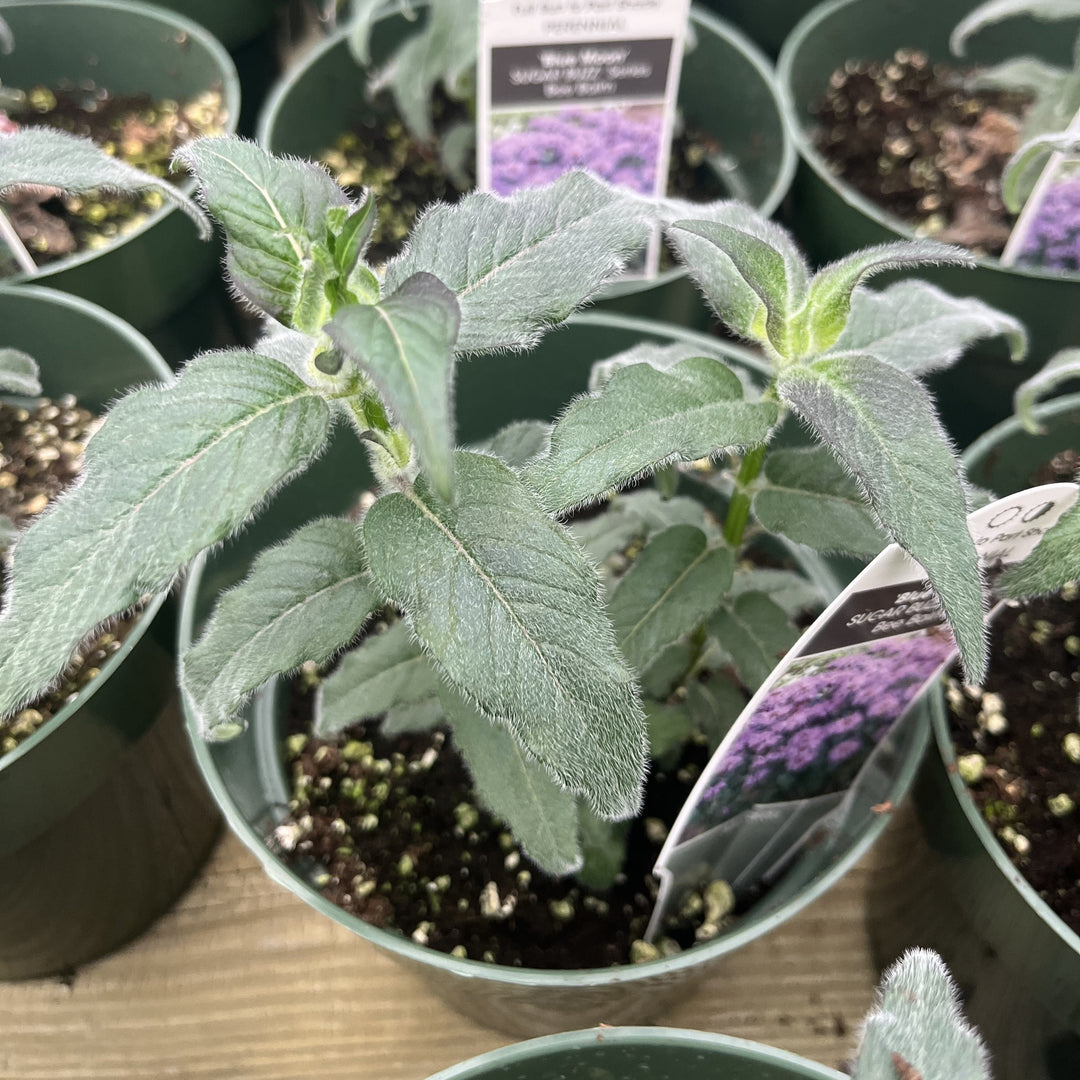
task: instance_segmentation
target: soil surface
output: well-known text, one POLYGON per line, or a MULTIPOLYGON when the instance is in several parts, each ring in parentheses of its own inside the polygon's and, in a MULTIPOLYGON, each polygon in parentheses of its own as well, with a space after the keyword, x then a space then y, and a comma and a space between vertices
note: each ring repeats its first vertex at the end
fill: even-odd
MULTIPOLYGON (((84 445, 97 424, 94 416, 69 395, 55 400, 41 399, 30 409, 0 401, 0 513, 18 527, 27 524, 77 478, 82 466, 84 445)), ((16 714, 0 720, 0 757, 10 752, 58 712, 95 676, 108 658, 120 648, 124 637, 138 616, 130 615, 84 642, 54 689, 16 714)))
MULTIPOLYGON (((222 134, 226 118, 220 89, 209 90, 188 101, 155 100, 147 95, 114 95, 89 81, 76 85, 36 86, 25 93, 21 107, 9 109, 11 120, 22 126, 48 126, 89 138, 111 154, 151 174, 181 184, 187 174, 168 172, 174 150, 197 136, 222 134)), ((140 227, 149 215, 163 206, 162 195, 152 191, 134 196, 96 193, 80 196, 67 196, 52 188, 38 187, 8 193, 0 203, 22 241, 38 266, 82 250, 100 248, 140 227)))
POLYGON ((900 49, 889 61, 869 63, 850 61, 832 74, 824 99, 816 108, 815 143, 836 174, 891 214, 916 227, 918 233, 965 246, 982 254, 999 254, 1006 244, 1015 217, 1007 211, 1001 197, 1001 177, 1005 164, 1019 146, 1021 119, 1030 99, 1022 93, 970 90, 964 81, 972 72, 930 62, 923 52, 900 49))
POLYGON ((375 926, 397 929, 415 941, 456 956, 506 965, 553 969, 606 967, 676 952, 719 930, 704 928, 706 905, 699 895, 667 930, 657 952, 640 941, 654 906, 657 885, 650 872, 667 832, 710 754, 703 739, 687 745, 679 761, 670 768, 655 768, 647 782, 644 811, 630 826, 628 861, 611 889, 594 891, 568 879, 552 879, 523 855, 510 833, 478 805, 468 774, 446 729, 383 738, 376 723, 359 723, 334 740, 310 737, 311 692, 294 682, 286 756, 293 783, 292 815, 274 834, 283 858, 315 883, 329 900, 375 926))
MULTIPOLYGON (((1044 900, 1074 931, 1080 932, 1080 646, 1080 584, 1075 583, 1055 596, 1033 600, 1001 611, 992 625, 990 674, 983 688, 963 686, 955 676, 946 689, 960 772, 1005 853, 1044 900)), ((1036 483, 1074 479, 1080 456, 1067 450, 1036 478, 1036 483)))
MULTIPOLYGON (((367 257, 373 265, 381 264, 398 252, 411 230, 420 210, 432 201, 455 202, 475 185, 473 153, 466 155, 467 173, 454 179, 448 176, 436 148, 419 143, 398 119, 372 118, 368 124, 338 137, 333 146, 318 155, 353 199, 360 197, 362 187, 372 188, 378 200, 379 217, 367 257)), ((668 188, 670 196, 705 202, 731 196, 709 161, 722 155, 722 145, 708 134, 695 130, 683 130, 673 139, 668 188)), ((433 117, 437 133, 468 119, 463 106, 437 90, 433 98, 433 117)))

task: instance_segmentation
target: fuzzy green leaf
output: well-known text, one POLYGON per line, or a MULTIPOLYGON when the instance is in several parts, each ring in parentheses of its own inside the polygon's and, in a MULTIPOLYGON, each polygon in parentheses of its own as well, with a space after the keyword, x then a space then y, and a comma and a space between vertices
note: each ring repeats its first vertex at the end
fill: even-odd
POLYGON ((1014 410, 1027 430, 1037 435, 1044 430, 1033 413, 1035 403, 1054 391, 1058 386, 1071 380, 1080 378, 1080 349, 1070 348, 1060 351, 1052 357, 1040 371, 1020 384, 1017 388, 1014 399, 1014 410))
POLYGON ((706 681, 692 680, 687 686, 687 705, 696 728, 706 737, 710 754, 717 749, 745 707, 747 699, 734 683, 720 674, 706 681))
POLYGON ((36 397, 42 394, 38 366, 32 357, 18 349, 10 348, 0 348, 0 391, 25 396, 36 397))
POLYGON ((641 364, 647 364, 661 371, 667 372, 684 360, 705 356, 722 361, 723 357, 719 349, 713 350, 704 349, 695 343, 679 342, 664 345, 652 342, 642 342, 604 360, 595 362, 591 367, 588 388, 591 392, 599 391, 605 386, 615 372, 623 368, 641 364))
POLYGON ((689 524, 705 530, 708 535, 718 532, 707 520, 702 506, 696 499, 680 496, 665 500, 653 489, 645 488, 618 494, 611 499, 600 514, 573 522, 569 527, 572 534, 598 562, 629 546, 634 539, 646 539, 655 532, 677 524, 689 524))
POLYGON ((858 289, 853 296, 848 321, 829 354, 865 353, 912 374, 924 374, 951 366, 960 356, 965 348, 976 340, 1001 335, 1007 337, 1013 361, 1023 360, 1027 347, 1027 333, 1020 321, 974 298, 956 298, 928 283, 918 280, 904 280, 879 292, 866 289, 858 289))
POLYGON ((294 159, 275 158, 255 144, 235 138, 198 138, 180 148, 175 157, 197 176, 202 201, 224 229, 227 242, 226 269, 236 288, 246 300, 286 325, 309 332, 317 330, 330 311, 323 287, 335 270, 325 244, 327 212, 334 207, 349 207, 349 200, 322 167, 294 159), (312 297, 321 301, 313 312, 312 297))
POLYGON ((453 293, 431 274, 419 273, 406 280, 393 293, 374 305, 351 305, 338 312, 325 331, 343 353, 351 358, 371 378, 398 422, 415 443, 421 463, 439 494, 446 499, 451 497, 453 440, 452 387, 454 368, 453 347, 459 324, 458 306, 453 293))
POLYGON ((985 669, 984 600, 975 547, 967 528, 965 495, 959 466, 935 413, 928 393, 914 378, 868 355, 825 359, 785 372, 777 385, 782 399, 789 401, 861 485, 880 521, 895 541, 922 565, 942 602, 958 646, 968 680, 978 684, 985 669))
POLYGON ((857 286, 869 276, 889 270, 927 264, 974 266, 974 259, 968 252, 930 240, 915 240, 884 243, 856 252, 822 268, 814 277, 805 314, 808 343, 806 355, 817 355, 834 345, 847 324, 857 286))
POLYGON ((486 715, 504 720, 525 748, 568 788, 587 797, 601 815, 615 818, 637 812, 645 758, 644 720, 631 675, 619 656, 611 627, 600 604, 597 578, 572 538, 548 516, 510 468, 493 457, 457 451, 458 499, 453 506, 443 503, 420 478, 414 490, 380 497, 364 519, 364 540, 371 573, 386 597, 403 609, 422 645, 445 675, 486 715))
POLYGON ((353 0, 350 7, 348 27, 348 43, 351 54, 358 64, 365 67, 371 63, 370 43, 371 31, 384 4, 384 0, 353 0))
POLYGON ((334 734, 359 721, 379 717, 399 707, 421 704, 437 697, 440 681, 430 663, 413 641, 405 623, 398 622, 382 633, 368 635, 359 645, 344 656, 337 668, 326 677, 320 688, 314 733, 321 737, 334 734))
POLYGON ((824 596, 818 588, 800 573, 790 570, 762 567, 755 567, 751 569, 736 569, 729 594, 734 597, 750 591, 764 592, 791 616, 820 609, 829 598, 824 596))
POLYGON ((472 775, 477 795, 485 807, 508 826, 525 853, 548 874, 560 876, 575 872, 582 864, 581 847, 578 838, 578 808, 575 796, 557 784, 543 768, 527 756, 512 734, 498 722, 489 720, 447 687, 443 687, 441 697, 446 716, 452 729, 454 741, 472 775))
POLYGON ((94 626, 166 586, 191 557, 237 530, 276 487, 305 468, 325 446, 331 420, 327 404, 283 365, 240 350, 209 355, 191 362, 173 386, 142 388, 121 399, 86 447, 84 481, 65 494, 22 535, 14 552, 10 585, 0 623, 0 716, 30 698, 59 673, 74 648, 94 626), (153 431, 152 453, 145 436, 153 431))
POLYGON ((784 610, 764 593, 751 591, 739 595, 719 609, 709 623, 709 630, 728 654, 741 680, 748 690, 754 691, 760 686, 799 637, 798 630, 793 626, 784 610))
POLYGON ((600 819, 586 804, 580 803, 579 808, 579 829, 583 860, 581 867, 575 876, 578 882, 588 888, 600 891, 610 888, 621 871, 626 859, 628 835, 631 823, 627 821, 613 822, 600 819))
POLYGON ((786 350, 787 316, 803 307, 810 281, 809 267, 789 233, 741 202, 723 202, 699 206, 670 202, 665 205, 669 222, 666 231, 667 239, 705 295, 720 320, 738 334, 764 344, 768 340, 782 355, 786 350), (676 214, 684 220, 672 220, 676 214))
POLYGON ((614 591, 608 606, 608 613, 615 627, 619 647, 635 670, 643 670, 661 650, 695 628, 715 609, 731 584, 733 569, 733 558, 730 550, 720 547, 710 548, 705 533, 691 525, 677 525, 656 535, 640 553, 614 591))
POLYGON ((551 424, 541 421, 524 420, 511 423, 483 442, 471 448, 477 451, 490 453, 514 468, 521 468, 539 456, 547 453, 550 443, 551 424))
POLYGON ((649 701, 646 706, 649 740, 649 751, 652 761, 665 768, 673 767, 677 763, 685 744, 696 729, 688 708, 684 705, 671 705, 649 701))
POLYGON ((549 328, 565 319, 619 273, 627 257, 647 244, 654 213, 650 204, 612 188, 585 173, 574 170, 545 187, 519 191, 505 200, 488 193, 471 193, 454 206, 435 204, 422 215, 404 252, 386 264, 385 288, 391 292, 416 272, 431 272, 456 293, 462 320, 457 346, 461 351, 474 352, 532 348, 549 328))
POLYGON ((640 675, 643 696, 659 701, 665 701, 683 680, 696 657, 698 649, 689 639, 684 639, 660 650, 640 675))
POLYGON ((924 1080, 991 1080, 989 1056, 977 1032, 966 1022, 959 1004, 959 994, 939 956, 928 949, 911 949, 885 973, 879 990, 877 1003, 866 1017, 852 1074, 854 1080, 896 1080, 904 1076, 917 1076, 924 1080))
POLYGON ((181 680, 203 734, 227 736, 239 727, 234 718, 249 695, 274 676, 294 670, 306 661, 322 663, 354 637, 370 615, 382 607, 366 576, 357 525, 340 519, 322 518, 296 531, 284 542, 265 551, 256 559, 246 580, 222 596, 202 637, 182 658, 181 680))
POLYGON ((997 590, 1003 597, 1021 599, 1056 592, 1069 582, 1080 580, 1080 503, 1068 510, 1044 536, 1024 561, 1006 570, 997 583, 997 590))
POLYGON ((197 204, 175 185, 144 172, 106 153, 91 140, 48 127, 22 129, 0 139, 0 193, 15 186, 36 185, 58 188, 70 194, 78 195, 101 189, 129 194, 153 190, 192 218, 201 239, 209 239, 212 231, 209 219, 197 204))
POLYGON ((823 552, 844 552, 867 558, 875 556, 886 542, 859 487, 826 447, 772 451, 766 461, 764 473, 767 485, 756 492, 753 499, 754 515, 766 529, 823 552))
POLYGON ((1080 149, 1080 131, 1067 131, 1058 133, 1044 134, 1031 139, 1018 149, 1007 164, 1002 176, 1002 198, 1010 212, 1017 215, 1033 188, 1038 174, 1045 167, 1047 155, 1055 153, 1066 154, 1076 154, 1080 149))
POLYGON ((0 55, 5 55, 10 53, 14 49, 15 41, 9 24, 0 16, 0 55))
POLYGON ((989 25, 1020 15, 1046 21, 1080 18, 1080 0, 988 0, 972 10, 956 24, 950 36, 950 50, 957 56, 965 56, 967 41, 975 34, 989 25))
POLYGON ((778 417, 778 406, 772 401, 746 402, 738 376, 717 360, 700 357, 682 361, 666 374, 644 363, 616 371, 599 392, 574 400, 553 428, 550 453, 527 468, 522 474, 551 512, 557 513, 589 502, 662 464, 678 461, 691 461, 734 448, 743 448, 764 442, 778 417))

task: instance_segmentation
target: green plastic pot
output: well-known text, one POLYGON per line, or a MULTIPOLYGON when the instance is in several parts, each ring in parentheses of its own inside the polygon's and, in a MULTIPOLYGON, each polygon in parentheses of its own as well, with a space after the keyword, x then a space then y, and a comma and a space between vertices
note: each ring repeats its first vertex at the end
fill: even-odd
MULTIPOLYGON (((1075 1080, 1080 1074, 1080 939, 1033 890, 1003 852, 958 775, 943 697, 931 698, 933 732, 938 752, 929 753, 914 787, 911 813, 887 832, 880 849, 869 903, 869 924, 875 961, 883 968, 909 946, 926 945, 940 952, 966 996, 965 1013, 991 1046, 996 1080, 1075 1080)), ((1061 449, 1077 446, 1080 435, 1080 395, 1072 395, 1036 408, 1048 432, 1033 437, 1013 418, 990 431, 964 454, 972 481, 1003 494, 1029 487, 1031 473, 1061 449)))
MULTIPOLYGON (((183 728, 173 674, 174 610, 162 592, 149 603, 123 645, 77 699, 0 762, 0 978, 13 979, 67 972, 129 941, 173 902, 208 855, 221 820, 201 783, 183 728)), ((0 344, 23 349, 38 360, 46 395, 73 393, 92 410, 101 410, 127 387, 171 378, 169 370, 144 337, 107 312, 70 295, 34 286, 0 288, 0 344)))
MULTIPOLYGON (((777 72, 791 134, 801 159, 790 201, 790 223, 801 243, 820 264, 864 246, 914 236, 911 227, 890 215, 834 175, 812 141, 812 107, 823 98, 830 74, 848 59, 888 59, 899 46, 922 49, 935 61, 957 63, 948 50, 949 31, 973 5, 972 0, 831 0, 816 8, 795 27, 781 51, 777 72)), ((956 295, 973 295, 1021 319, 1031 334, 1030 357, 1022 366, 1011 363, 1000 340, 973 347, 954 369, 931 378, 946 425, 963 446, 1011 413, 1012 394, 1018 382, 1040 368, 1056 350, 1080 342, 1080 276, 1022 267, 1002 267, 996 258, 978 256, 973 271, 953 267, 923 268, 920 275, 956 295)), ((965 63, 993 63, 1027 53, 1070 68, 1073 33, 1056 24, 1014 18, 973 37, 965 63)))
POLYGON ((638 1080, 645 1076, 653 1080, 843 1080, 844 1074, 778 1049, 735 1038, 680 1029, 656 1027, 619 1027, 575 1031, 534 1039, 487 1053, 435 1074, 430 1080, 581 1080, 638 1080))
POLYGON ((160 0, 158 5, 200 25, 232 52, 256 38, 276 22, 276 0, 160 0))
MULTIPOLYGON (((0 58, 0 75, 5 85, 19 87, 91 79, 115 93, 149 93, 152 97, 180 99, 220 86, 230 132, 235 129, 240 107, 239 84, 234 66, 222 46, 199 25, 171 12, 129 0, 5 0, 2 10, 17 43, 10 54, 0 58)), ((141 330, 150 329, 188 302, 217 271, 220 254, 216 244, 201 241, 187 215, 172 206, 151 216, 141 227, 100 251, 85 251, 55 261, 22 278, 69 292, 101 305, 141 330)), ((193 179, 183 185, 189 193, 195 189, 193 179)))
MULTIPOLYGON (((266 842, 283 818, 289 797, 289 782, 280 754, 286 723, 272 689, 259 695, 248 714, 248 729, 235 740, 212 744, 201 742, 190 711, 187 718, 199 762, 230 826, 256 855, 269 875, 318 911, 420 972, 425 984, 454 1007, 483 1023, 518 1035, 573 1029, 584 1023, 635 1023, 654 1017, 689 992, 695 981, 735 950, 796 914, 833 884, 861 856, 883 827, 884 819, 867 805, 852 817, 851 829, 835 844, 822 845, 807 853, 733 933, 672 958, 636 965, 568 972, 504 967, 454 958, 363 922, 327 901, 304 872, 290 869, 271 852, 266 842)), ((646 339, 690 342, 713 354, 719 350, 751 377, 760 377, 760 362, 753 354, 706 337, 648 321, 594 313, 574 319, 567 328, 548 336, 526 362, 541 378, 522 377, 521 360, 508 356, 487 357, 462 364, 457 389, 460 440, 467 443, 514 419, 555 415, 567 398, 565 383, 583 388, 591 363, 646 339), (472 387, 483 386, 502 407, 497 413, 468 410, 472 387)), ((346 511, 365 482, 366 471, 356 439, 338 439, 331 452, 242 536, 239 544, 195 561, 185 587, 179 646, 184 651, 198 634, 219 593, 242 576, 253 552, 315 514, 346 511), (356 488, 332 487, 334 477, 352 477, 356 488)), ((898 803, 909 786, 927 738, 924 716, 901 728, 892 744, 895 781, 888 797, 898 803)), ((820 581, 827 575, 823 564, 810 558, 803 565, 820 581)))
POLYGON ((776 57, 791 30, 808 11, 815 6, 816 0, 727 0, 703 0, 703 6, 715 12, 744 32, 770 57, 776 57))
MULTIPOLYGON (((734 165, 727 177, 732 191, 767 215, 774 212, 792 181, 796 158, 782 119, 779 98, 770 63, 741 32, 696 7, 690 14, 698 45, 684 57, 679 96, 680 107, 687 122, 716 136, 734 165)), ((347 31, 341 30, 307 55, 300 65, 288 73, 269 98, 258 125, 257 139, 268 150, 316 159, 341 133, 375 117, 389 115, 387 106, 374 107, 365 94, 366 73, 354 62, 347 46, 347 31)), ((672 268, 651 282, 625 282, 611 287, 601 300, 609 309, 695 328, 706 328, 711 320, 705 305, 682 271, 672 268)), ((392 10, 375 23, 371 46, 374 67, 378 68, 403 38, 415 31, 417 23, 392 10)))

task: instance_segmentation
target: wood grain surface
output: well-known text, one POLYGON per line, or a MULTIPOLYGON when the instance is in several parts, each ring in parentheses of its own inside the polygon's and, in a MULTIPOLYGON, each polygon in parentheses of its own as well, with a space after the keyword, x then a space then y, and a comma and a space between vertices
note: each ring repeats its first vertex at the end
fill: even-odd
MULTIPOLYGON (((177 905, 144 936, 121 952, 81 969, 70 986, 55 979, 0 985, 0 1076, 14 1080, 142 1080, 161 1077, 201 1080, 419 1080, 452 1064, 513 1040, 463 1019, 425 990, 421 980, 269 880, 236 838, 224 836, 203 873, 177 905)), ((862 865, 802 914, 740 951, 690 999, 662 1018, 662 1023, 730 1034, 765 1042, 837 1067, 847 1057, 859 1020, 871 1001, 873 979, 862 918, 866 868, 862 865)))

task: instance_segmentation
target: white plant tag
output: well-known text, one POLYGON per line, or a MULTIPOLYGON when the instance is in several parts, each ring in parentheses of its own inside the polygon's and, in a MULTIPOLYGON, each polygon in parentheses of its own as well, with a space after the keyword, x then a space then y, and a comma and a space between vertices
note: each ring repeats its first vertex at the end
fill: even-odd
MULTIPOLYGON (((572 168, 585 168, 604 179, 648 197, 665 195, 679 77, 688 13, 688 0, 480 0, 477 137, 477 172, 479 188, 503 195, 551 181, 572 168)), ((636 276, 655 276, 659 254, 659 238, 655 236, 644 261, 627 272, 636 276)))
MULTIPOLYGON (((863 831, 860 825, 886 797, 904 757, 898 750, 912 703, 956 656, 953 639, 921 567, 896 545, 890 545, 864 569, 803 635, 746 706, 708 764, 672 828, 653 870, 662 883, 646 938, 652 940, 688 892, 716 880, 727 881, 740 901, 756 898, 785 878, 801 879, 797 866, 812 854, 815 867, 841 859, 863 831)), ((1028 489, 975 511, 967 519, 983 565, 989 575, 1026 559, 1044 533, 1077 501, 1078 486, 1064 483, 1028 489)))
MULTIPOLYGON (((1080 270, 1080 155, 1057 152, 1052 152, 1021 210, 1000 258, 1001 264, 1035 267, 1066 272, 1080 270)), ((1063 134, 1080 137, 1080 111, 1063 134)))

